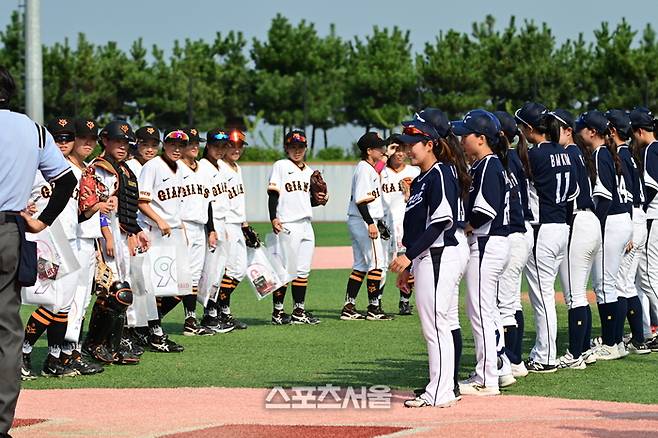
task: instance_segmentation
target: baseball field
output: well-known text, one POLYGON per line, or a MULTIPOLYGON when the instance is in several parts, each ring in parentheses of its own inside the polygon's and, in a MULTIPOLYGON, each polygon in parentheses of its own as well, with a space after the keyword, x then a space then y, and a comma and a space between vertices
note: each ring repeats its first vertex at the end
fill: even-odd
MULTIPOLYGON (((325 436, 340 434, 347 436, 370 436, 430 433, 436 427, 457 435, 483 436, 504 429, 505 422, 513 422, 512 431, 526 420, 540 423, 547 433, 589 436, 616 436, 621 429, 639 436, 658 429, 658 405, 658 377, 655 353, 595 364, 584 370, 561 370, 552 374, 527 376, 503 391, 503 395, 494 399, 465 397, 455 408, 444 410, 432 409, 406 410, 400 406, 414 388, 424 387, 428 371, 426 351, 417 315, 397 317, 392 321, 340 321, 339 316, 349 269, 324 269, 312 271, 306 307, 323 321, 318 326, 274 326, 270 325, 271 299, 258 301, 248 284, 241 284, 232 297, 232 313, 249 325, 249 329, 210 337, 181 337, 183 310, 175 309, 164 321, 164 327, 173 339, 186 347, 182 354, 145 353, 138 366, 108 366, 101 375, 60 379, 40 378, 23 384, 14 436, 141 436, 164 436, 169 433, 185 436, 284 436, 294 429, 303 436, 325 436), (274 412, 265 408, 265 399, 272 387, 324 386, 330 384, 343 388, 382 385, 393 389, 390 409, 291 410, 274 412), (100 414, 105 423, 93 419, 93 407, 112 411, 100 414), (181 420, 171 426, 172 416, 181 420), (331 428, 347 427, 351 432, 331 428), (624 403, 599 403, 592 400, 624 403)), ((314 223, 318 249, 350 245, 345 223, 314 223)), ((460 374, 466 378, 474 365, 473 342, 462 302, 461 319, 465 346, 460 374)), ((567 347, 566 309, 561 296, 557 296, 559 325, 558 344, 561 355, 567 347)), ((530 350, 534 336, 532 313, 524 291, 526 323, 524 354, 530 350)), ((397 314, 398 293, 391 279, 384 294, 384 310, 397 314)), ((38 370, 47 352, 45 340, 41 338, 33 354, 33 369, 38 370)), ((594 305, 594 334, 598 334, 599 322, 594 305)), ((364 291, 359 296, 358 308, 366 307, 364 291)), ((340 267, 346 265, 343 259, 329 261, 340 267)), ((260 223, 257 228, 264 235, 268 226, 260 223)), ((33 308, 24 307, 24 321, 33 308)), ((290 312, 290 298, 286 296, 286 310, 290 312)), ((511 436, 524 436, 521 430, 511 436)))

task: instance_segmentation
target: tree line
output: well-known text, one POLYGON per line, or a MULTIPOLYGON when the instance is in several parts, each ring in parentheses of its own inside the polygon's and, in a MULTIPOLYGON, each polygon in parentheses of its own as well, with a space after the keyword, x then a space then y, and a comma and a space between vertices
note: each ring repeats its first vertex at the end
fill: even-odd
MULTIPOLYGON (((347 124, 390 131, 413 112, 427 106, 439 107, 455 118, 471 108, 511 111, 529 100, 540 101, 550 107, 560 107, 582 111, 592 108, 631 108, 639 104, 655 108, 658 98, 658 41, 651 23, 638 32, 623 18, 615 27, 604 21, 594 33, 594 38, 588 42, 582 33, 559 44, 548 26, 529 20, 520 23, 512 16, 504 28, 499 28, 491 15, 472 25, 471 33, 443 30, 418 53, 413 53, 409 30, 374 27, 367 37, 348 40, 337 35, 333 24, 326 35, 320 35, 313 24, 304 20, 294 24, 280 13, 272 19, 266 38, 247 41, 240 31, 217 32, 213 41, 194 39, 176 40, 169 55, 156 45, 149 48, 138 38, 126 52, 112 42, 97 46, 80 33, 74 45, 67 40, 43 48, 44 111, 46 118, 62 114, 89 116, 103 121, 122 115, 137 124, 148 122, 163 128, 193 124, 202 130, 218 126, 251 128, 260 121, 280 127, 279 133, 291 127, 305 127, 313 145, 328 145, 327 130, 347 124)), ((22 15, 15 11, 4 31, 0 32, 0 64, 8 66, 18 81, 19 93, 13 104, 17 110, 24 110, 24 45, 22 15)), ((256 142, 267 147, 268 139, 260 138, 256 142)))

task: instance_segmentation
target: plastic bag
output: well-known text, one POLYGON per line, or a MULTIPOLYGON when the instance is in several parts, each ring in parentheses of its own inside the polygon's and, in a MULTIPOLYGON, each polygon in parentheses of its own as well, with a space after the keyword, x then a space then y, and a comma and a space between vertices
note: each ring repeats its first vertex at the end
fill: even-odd
POLYGON ((285 284, 278 276, 277 271, 283 270, 279 263, 277 267, 278 262, 271 256, 265 248, 260 247, 258 248, 247 248, 247 270, 246 275, 258 299, 261 300, 285 284))
POLYGON ((171 236, 161 236, 154 232, 151 233, 152 245, 149 250, 150 254, 148 258, 148 275, 151 286, 147 289, 152 292, 156 296, 172 296, 187 295, 192 293, 191 280, 191 276, 187 246, 184 234, 182 229, 174 228, 171 232, 171 236))
POLYGON ((203 270, 199 281, 199 285, 197 297, 197 301, 205 307, 210 299, 216 301, 228 257, 228 241, 218 241, 215 249, 208 248, 205 257, 203 270))

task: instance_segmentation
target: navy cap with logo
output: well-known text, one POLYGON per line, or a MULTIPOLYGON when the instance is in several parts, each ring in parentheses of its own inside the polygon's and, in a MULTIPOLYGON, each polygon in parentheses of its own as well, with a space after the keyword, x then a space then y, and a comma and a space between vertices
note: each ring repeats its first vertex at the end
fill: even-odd
POLYGON ((424 122, 428 123, 433 126, 437 133, 439 137, 443 138, 447 137, 451 129, 450 121, 444 112, 439 109, 435 108, 424 108, 420 113, 416 114, 415 118, 424 122))
POLYGON ((413 120, 402 122, 403 128, 402 134, 398 136, 398 140, 403 144, 414 144, 421 141, 437 140, 440 136, 435 127, 430 123, 420 118, 417 114, 413 120))
POLYGON ((56 117, 48 122, 47 127, 48 131, 54 136, 59 135, 71 135, 75 136, 76 131, 75 128, 75 122, 72 118, 64 117, 56 117))
POLYGON ((205 140, 207 139, 201 137, 199 132, 196 128, 192 127, 190 127, 184 129, 185 133, 187 134, 189 138, 189 142, 192 143, 196 142, 198 143, 207 141, 205 140))
POLYGON ((655 128, 655 124, 656 122, 653 114, 648 108, 644 107, 636 107, 630 112, 629 116, 631 123, 633 129, 642 128, 653 131, 655 128))
POLYGON ((361 136, 357 142, 357 145, 361 151, 365 151, 368 149, 382 149, 386 147, 386 141, 379 136, 378 132, 370 131, 361 136))
POLYGON ((514 116, 516 121, 524 124, 530 127, 537 127, 540 123, 543 117, 548 113, 548 109, 543 105, 539 103, 531 102, 527 102, 520 108, 515 112, 514 116))
POLYGON ((245 146, 249 144, 246 141, 246 137, 243 131, 239 130, 241 129, 233 128, 229 133, 229 142, 235 144, 245 146))
POLYGON ((221 129, 216 128, 208 131, 206 135, 207 138, 206 143, 213 144, 223 142, 229 142, 229 133, 221 129))
POLYGON ((305 146, 307 145, 307 138, 303 130, 292 130, 285 135, 284 143, 286 146, 294 144, 301 144, 305 146))
POLYGON ((604 114, 597 110, 593 110, 582 113, 575 122, 575 129, 577 132, 585 128, 591 129, 602 135, 606 133, 608 129, 609 123, 608 119, 604 115, 604 114))
POLYGON ((135 135, 131 127, 127 122, 119 120, 115 120, 107 124, 101 131, 99 135, 101 137, 111 139, 124 139, 130 142, 135 142, 135 135))
POLYGON ((554 117, 565 127, 575 129, 575 119, 572 113, 564 109, 559 108, 549 113, 554 117))
POLYGON ((98 126, 96 122, 92 119, 76 119, 75 124, 75 133, 76 137, 90 137, 97 138, 98 134, 98 126))
POLYGON ((632 134, 632 130, 631 121, 628 112, 623 110, 617 109, 611 109, 606 111, 604 115, 610 123, 610 125, 616 129, 622 139, 628 139, 632 134))
POLYGON ((482 109, 477 109, 468 112, 462 121, 453 121, 452 126, 453 132, 457 135, 462 136, 470 134, 484 135, 490 141, 497 141, 502 128, 498 119, 494 114, 482 109))
POLYGON ((157 127, 151 125, 147 125, 139 128, 135 133, 136 139, 139 141, 147 141, 154 140, 159 143, 161 141, 160 137, 160 133, 157 127))
POLYGON ((504 111, 496 111, 492 114, 494 114, 498 120, 505 135, 510 141, 514 139, 514 137, 518 135, 519 131, 516 121, 512 115, 504 111))
POLYGON ((186 144, 189 143, 189 136, 183 129, 175 128, 166 130, 163 136, 163 143, 182 143, 186 144))

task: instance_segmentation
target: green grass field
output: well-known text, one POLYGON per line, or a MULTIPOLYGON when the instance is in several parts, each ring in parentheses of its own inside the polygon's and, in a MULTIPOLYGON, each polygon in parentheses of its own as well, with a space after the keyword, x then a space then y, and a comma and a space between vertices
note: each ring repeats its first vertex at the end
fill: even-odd
MULTIPOLYGON (((181 336, 183 314, 180 306, 166 318, 164 324, 172 338, 187 347, 183 354, 146 353, 138 366, 109 366, 102 375, 61 379, 40 378, 24 384, 24 388, 136 387, 199 387, 208 386, 247 387, 298 386, 303 385, 318 386, 330 383, 343 386, 384 384, 394 388, 409 389, 423 386, 426 380, 427 364, 425 345, 417 315, 397 318, 391 322, 340 321, 338 317, 343 300, 348 270, 328 270, 312 272, 307 307, 323 320, 319 326, 270 326, 271 301, 267 299, 259 302, 247 284, 241 284, 233 295, 232 312, 250 325, 249 329, 211 337, 191 338, 181 336)), ((647 403, 658 403, 658 375, 655 371, 657 354, 642 356, 629 356, 625 359, 593 365, 586 370, 564 370, 550 375, 530 375, 511 387, 505 393, 647 403)), ((464 351, 461 373, 465 378, 474 365, 473 343, 467 318, 462 312, 464 351)), ((567 339, 565 306, 559 305, 559 351, 565 352, 567 339)), ((524 353, 529 351, 534 334, 531 310, 526 306, 526 342, 524 353)), ((39 369, 46 353, 45 336, 37 345, 33 354, 33 368, 39 369)), ((397 310, 398 292, 389 286, 385 295, 385 310, 397 310)), ((359 297, 359 308, 365 308, 365 292, 363 288, 359 297)), ((594 333, 598 333, 598 316, 594 307, 594 333)), ((24 322, 32 309, 26 306, 23 312, 24 322)), ((291 311, 289 295, 286 300, 287 311, 291 311)))

